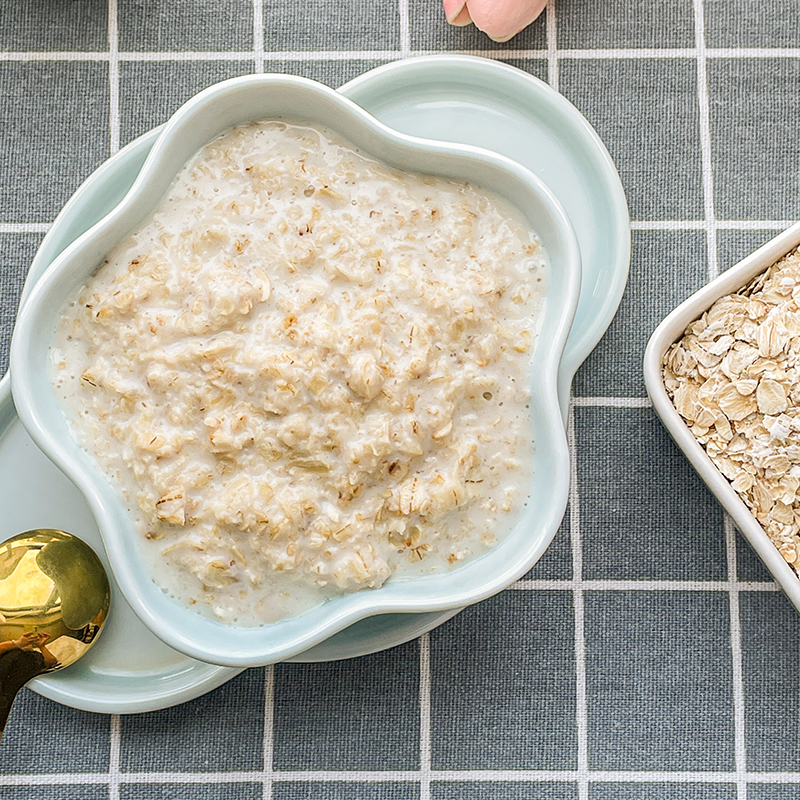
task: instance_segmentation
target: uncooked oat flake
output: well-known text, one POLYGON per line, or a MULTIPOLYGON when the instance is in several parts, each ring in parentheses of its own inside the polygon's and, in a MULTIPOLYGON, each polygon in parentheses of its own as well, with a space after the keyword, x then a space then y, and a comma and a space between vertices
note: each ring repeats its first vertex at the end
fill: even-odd
POLYGON ((689 325, 682 339, 671 346, 664 359, 663 377, 667 392, 693 434, 754 515, 786 561, 800 574, 800 355, 800 252, 796 249, 736 293, 718 299, 702 317, 689 325))

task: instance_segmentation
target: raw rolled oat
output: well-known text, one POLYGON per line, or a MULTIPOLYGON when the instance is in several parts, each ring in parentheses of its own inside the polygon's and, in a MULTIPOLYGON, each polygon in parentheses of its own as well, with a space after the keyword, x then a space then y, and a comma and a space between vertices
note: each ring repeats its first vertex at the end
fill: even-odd
POLYGON ((718 299, 703 316, 688 326, 683 337, 670 348, 665 357, 663 371, 665 387, 680 415, 711 458, 758 520, 785 560, 800 574, 800 350, 800 252, 794 250, 739 291, 718 299))

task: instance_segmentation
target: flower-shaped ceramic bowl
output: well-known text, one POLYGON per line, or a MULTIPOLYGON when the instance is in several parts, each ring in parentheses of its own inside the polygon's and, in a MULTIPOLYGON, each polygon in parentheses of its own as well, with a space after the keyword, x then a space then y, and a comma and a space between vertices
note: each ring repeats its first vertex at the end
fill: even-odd
POLYGON ((387 612, 428 612, 468 605, 496 593, 524 574, 547 548, 563 515, 568 493, 569 455, 557 397, 557 371, 579 296, 580 260, 578 245, 570 223, 554 196, 533 174, 509 159, 477 148, 418 139, 395 132, 334 91, 312 81, 295 77, 263 75, 232 79, 205 90, 179 109, 162 131, 139 176, 122 203, 57 257, 22 305, 12 341, 11 370, 14 401, 25 428, 44 453, 69 476, 86 497, 97 520, 116 579, 132 608, 147 626, 168 645, 195 658, 223 665, 250 666, 280 661, 304 651, 361 618, 387 612), (48 352, 65 298, 92 275, 105 255, 152 212, 181 169, 203 146, 231 127, 260 119, 284 119, 324 127, 338 133, 362 151, 397 168, 477 183, 516 205, 539 236, 549 257, 550 275, 538 339, 532 354, 531 414, 536 438, 530 498, 523 516, 512 532, 491 550, 447 573, 386 582, 383 587, 337 598, 301 615, 259 627, 239 627, 223 624, 173 601, 153 582, 140 550, 141 540, 114 488, 95 462, 74 440, 48 377, 48 352))

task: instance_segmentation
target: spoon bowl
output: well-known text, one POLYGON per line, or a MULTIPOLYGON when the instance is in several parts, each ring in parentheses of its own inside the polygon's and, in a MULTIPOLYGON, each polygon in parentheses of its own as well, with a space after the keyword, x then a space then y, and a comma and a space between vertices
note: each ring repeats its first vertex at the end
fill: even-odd
POLYGON ((16 535, 0 544, 0 732, 1 736, 17 692, 29 680, 38 675, 68 667, 84 655, 100 634, 107 618, 110 604, 110 587, 105 569, 94 551, 80 539, 61 530, 38 529, 16 535))

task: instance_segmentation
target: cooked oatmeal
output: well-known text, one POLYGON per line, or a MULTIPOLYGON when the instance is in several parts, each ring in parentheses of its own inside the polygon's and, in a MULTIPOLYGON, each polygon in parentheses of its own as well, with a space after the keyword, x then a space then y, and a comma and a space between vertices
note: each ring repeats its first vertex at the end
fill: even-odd
POLYGON ((665 357, 664 383, 674 405, 710 457, 755 516, 786 561, 798 572, 800 568, 800 333, 800 253, 795 251, 783 258, 737 293, 718 299, 704 315, 688 327, 683 338, 672 346, 665 357))
POLYGON ((259 624, 297 613, 334 595, 380 586, 389 578, 444 570, 490 547, 513 527, 525 499, 533 445, 529 411, 530 355, 545 286, 546 255, 515 209, 477 187, 393 170, 357 153, 326 132, 276 121, 238 127, 209 144, 182 172, 152 216, 111 254, 94 276, 64 307, 52 349, 52 379, 75 437, 94 456, 130 508, 155 582, 180 601, 234 624, 259 624))

